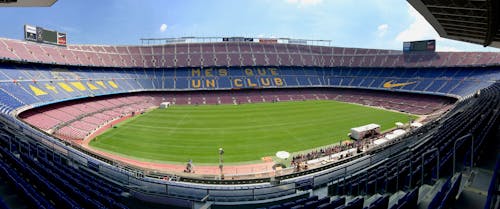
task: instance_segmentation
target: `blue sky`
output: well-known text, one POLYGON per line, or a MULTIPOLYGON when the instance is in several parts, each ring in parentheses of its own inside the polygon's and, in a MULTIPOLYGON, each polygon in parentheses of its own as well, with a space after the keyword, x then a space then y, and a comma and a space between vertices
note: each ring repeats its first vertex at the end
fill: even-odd
POLYGON ((2 21, 0 36, 17 39, 23 39, 23 24, 29 24, 68 33, 68 44, 140 44, 139 38, 151 38, 193 36, 234 36, 257 37, 283 37, 307 39, 323 39, 332 40, 332 45, 365 48, 402 49, 402 41, 430 39, 437 39, 437 51, 500 51, 498 49, 448 40, 440 38, 431 26, 404 0, 59 0, 51 8, 0 8, 0 19, 10 21, 2 21))

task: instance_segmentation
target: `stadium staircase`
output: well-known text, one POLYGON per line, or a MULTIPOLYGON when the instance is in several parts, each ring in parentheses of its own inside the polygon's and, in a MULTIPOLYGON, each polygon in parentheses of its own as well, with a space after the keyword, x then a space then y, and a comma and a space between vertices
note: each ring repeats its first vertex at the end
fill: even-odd
MULTIPOLYGON (((467 179, 455 206, 453 206, 457 209, 480 208, 491 209, 500 207, 500 180, 499 176, 500 170, 500 142, 497 140, 495 141, 488 141, 478 158, 474 168, 463 174, 467 179)), ((491 135, 494 139, 500 139, 500 127, 497 123, 495 134, 491 135)))

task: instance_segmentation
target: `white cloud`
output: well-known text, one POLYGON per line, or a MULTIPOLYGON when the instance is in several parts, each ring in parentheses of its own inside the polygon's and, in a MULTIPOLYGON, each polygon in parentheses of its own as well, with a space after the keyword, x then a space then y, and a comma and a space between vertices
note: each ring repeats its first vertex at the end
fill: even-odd
POLYGON ((305 6, 315 5, 319 4, 323 2, 323 0, 286 0, 287 3, 292 4, 297 4, 299 8, 300 7, 305 6))
POLYGON ((413 41, 431 39, 436 39, 436 51, 452 51, 450 52, 459 51, 500 51, 500 50, 495 48, 489 47, 485 48, 480 45, 467 43, 444 38, 440 37, 438 33, 434 29, 425 19, 422 15, 416 11, 413 7, 408 4, 408 12, 413 21, 408 27, 399 33, 396 37, 394 41, 395 47, 405 41, 413 41))
POLYGON ((385 35, 387 32, 389 28, 389 25, 387 24, 382 24, 378 26, 377 29, 377 33, 379 37, 381 37, 385 36, 385 35))
POLYGON ((168 26, 166 24, 162 24, 160 27, 160 32, 165 32, 167 30, 168 26))
POLYGON ((438 34, 430 24, 426 21, 424 17, 417 12, 412 6, 408 6, 409 10, 408 9, 409 14, 414 20, 406 29, 401 32, 396 36, 396 40, 400 42, 407 41, 411 41, 429 39, 438 39, 440 38, 438 34))
POLYGON ((440 46, 438 45, 436 50, 438 51, 447 52, 458 52, 462 50, 457 49, 459 48, 448 46, 440 46))

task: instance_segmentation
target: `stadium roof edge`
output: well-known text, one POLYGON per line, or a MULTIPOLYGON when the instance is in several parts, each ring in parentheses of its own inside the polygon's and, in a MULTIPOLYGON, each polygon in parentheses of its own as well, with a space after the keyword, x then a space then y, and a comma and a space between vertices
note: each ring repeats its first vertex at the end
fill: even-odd
POLYGON ((438 33, 442 37, 447 35, 445 30, 443 28, 439 22, 432 14, 426 6, 421 0, 408 0, 408 1, 427 21, 438 33))
POLYGON ((421 14, 438 33, 441 37, 469 43, 478 44, 485 47, 489 46, 493 47, 500 48, 500 16, 497 14, 500 13, 500 2, 496 0, 482 0, 480 1, 474 0, 454 1, 452 0, 408 0, 406 1, 421 14))
POLYGON ((14 2, 4 2, 0 1, 0 7, 50 7, 58 1, 56 0, 18 0, 14 2))

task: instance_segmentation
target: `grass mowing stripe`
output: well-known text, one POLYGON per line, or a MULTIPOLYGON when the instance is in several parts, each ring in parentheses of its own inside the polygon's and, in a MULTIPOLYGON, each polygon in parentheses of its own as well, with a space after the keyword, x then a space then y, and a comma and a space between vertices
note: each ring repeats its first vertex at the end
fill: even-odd
POLYGON ((93 147, 126 156, 139 159, 158 162, 175 162, 184 163, 190 159, 199 164, 218 164, 218 148, 223 147, 226 151, 224 157, 226 163, 234 163, 256 162, 265 156, 273 156, 278 150, 285 150, 291 152, 296 152, 336 143, 346 139, 350 128, 371 123, 381 124, 383 131, 392 128, 397 121, 405 122, 409 117, 405 114, 334 101, 297 101, 295 102, 262 103, 235 105, 173 106, 167 109, 157 109, 131 119, 127 120, 116 128, 108 130, 90 143, 93 147))

